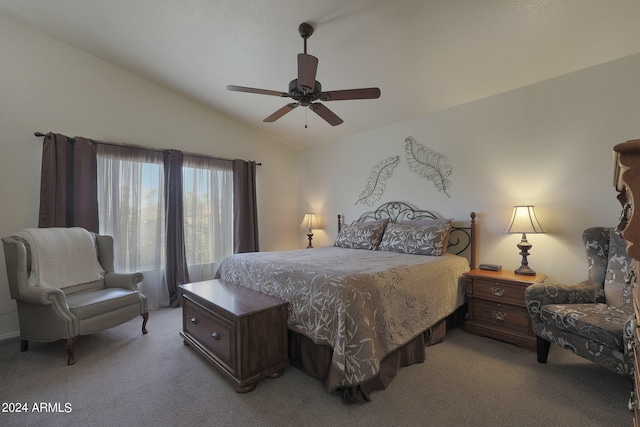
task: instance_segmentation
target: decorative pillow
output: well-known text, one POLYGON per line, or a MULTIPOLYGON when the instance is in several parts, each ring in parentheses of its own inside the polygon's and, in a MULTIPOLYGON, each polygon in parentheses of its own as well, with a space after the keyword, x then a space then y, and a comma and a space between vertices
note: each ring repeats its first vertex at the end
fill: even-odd
POLYGON ((334 245, 338 247, 358 249, 365 249, 372 250, 377 248, 381 241, 385 228, 389 222, 388 218, 383 220, 370 221, 348 225, 343 225, 334 245))
POLYGON ((448 241, 448 237, 451 227, 451 223, 445 222, 446 223, 427 226, 415 226, 391 223, 387 227, 380 245, 379 249, 393 252, 422 255, 439 256, 446 252, 448 241))

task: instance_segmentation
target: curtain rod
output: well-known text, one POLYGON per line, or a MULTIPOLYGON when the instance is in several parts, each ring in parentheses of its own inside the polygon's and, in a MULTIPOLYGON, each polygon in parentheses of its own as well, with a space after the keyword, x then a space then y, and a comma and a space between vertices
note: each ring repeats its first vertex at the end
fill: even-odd
MULTIPOLYGON (((106 146, 123 147, 134 148, 148 150, 158 152, 163 152, 168 150, 164 149, 159 149, 140 146, 128 144, 122 144, 91 140, 93 142, 97 144, 108 145, 106 146)), ((233 159, 218 158, 197 153, 182 152, 184 154, 204 158, 228 161, 232 161, 233 159)), ((44 137, 47 135, 37 131, 33 133, 37 137, 44 137)), ((256 162, 256 166, 262 166, 262 163, 256 162)), ((74 141, 75 139, 72 137, 66 137, 70 140, 74 141)))

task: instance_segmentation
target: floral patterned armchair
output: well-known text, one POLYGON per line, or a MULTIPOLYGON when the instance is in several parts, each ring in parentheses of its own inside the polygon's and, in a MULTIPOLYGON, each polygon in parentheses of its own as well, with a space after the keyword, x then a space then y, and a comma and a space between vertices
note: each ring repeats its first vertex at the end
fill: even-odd
POLYGON ((575 284, 566 285, 541 283, 532 285, 526 289, 525 298, 531 320, 532 328, 537 337, 537 358, 539 363, 546 363, 551 343, 555 343, 572 352, 622 375, 633 375, 633 349, 627 344, 632 341, 633 323, 632 286, 627 278, 632 269, 632 261, 626 252, 626 243, 615 228, 594 227, 585 230, 582 237, 585 245, 588 264, 588 280, 575 284))

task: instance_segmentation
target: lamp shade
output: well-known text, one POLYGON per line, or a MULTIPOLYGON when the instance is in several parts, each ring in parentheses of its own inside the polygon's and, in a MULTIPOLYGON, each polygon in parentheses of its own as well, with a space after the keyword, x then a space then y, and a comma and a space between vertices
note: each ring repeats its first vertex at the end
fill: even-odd
POLYGON ((300 225, 300 228, 311 229, 316 229, 320 228, 317 221, 316 214, 314 213, 306 213, 300 225))
POLYGON ((534 206, 528 205, 524 206, 514 206, 511 219, 505 231, 508 233, 544 233, 544 232, 537 218, 534 210, 534 206))

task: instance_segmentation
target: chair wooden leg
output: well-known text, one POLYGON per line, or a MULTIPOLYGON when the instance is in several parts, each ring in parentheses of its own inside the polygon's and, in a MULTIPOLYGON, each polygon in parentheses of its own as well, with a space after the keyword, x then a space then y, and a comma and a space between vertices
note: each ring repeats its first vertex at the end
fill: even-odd
POLYGON ((72 366, 76 362, 73 349, 73 345, 78 338, 78 336, 73 336, 75 337, 68 338, 65 345, 67 350, 68 358, 67 364, 72 366))
POLYGON ((142 318, 143 316, 142 332, 143 334, 147 334, 148 332, 146 328, 146 325, 149 317, 148 312, 141 314, 142 318))
POLYGON ((21 352, 25 352, 28 351, 28 347, 29 341, 24 339, 21 339, 21 345, 20 350, 21 352))
POLYGON ((547 362, 548 355, 550 348, 551 343, 536 335, 537 355, 537 361, 543 364, 547 362))

